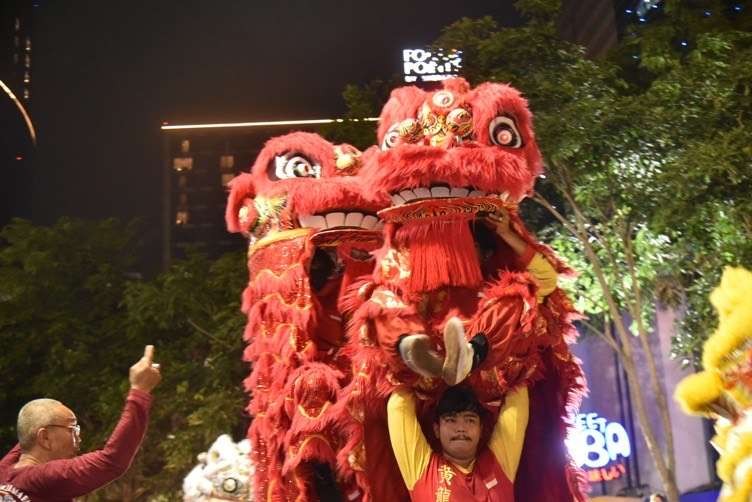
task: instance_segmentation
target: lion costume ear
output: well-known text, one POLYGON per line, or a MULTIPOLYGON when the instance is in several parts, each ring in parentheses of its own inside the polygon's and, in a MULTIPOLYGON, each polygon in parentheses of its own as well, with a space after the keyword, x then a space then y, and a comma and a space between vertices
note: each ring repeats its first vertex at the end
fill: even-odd
POLYGON ((256 209, 252 201, 256 195, 252 174, 248 173, 242 173, 233 179, 229 184, 230 191, 226 208, 225 217, 227 227, 229 232, 248 234, 253 221, 256 219, 256 209))
POLYGON ((534 182, 535 178, 543 172, 543 164, 541 154, 536 141, 533 126, 533 116, 528 107, 528 102, 518 90, 508 85, 494 82, 487 82, 479 85, 470 92, 467 100, 472 109, 475 136, 476 140, 484 144, 491 144, 490 130, 489 125, 498 116, 506 116, 513 119, 520 133, 529 171, 530 187, 534 182))

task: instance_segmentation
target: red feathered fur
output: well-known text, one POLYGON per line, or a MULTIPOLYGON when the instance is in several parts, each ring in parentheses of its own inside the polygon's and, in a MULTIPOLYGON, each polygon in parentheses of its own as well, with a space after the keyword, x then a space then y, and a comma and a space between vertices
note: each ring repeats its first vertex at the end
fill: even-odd
MULTIPOLYGON (((328 212, 338 209, 374 214, 384 205, 384 200, 364 195, 360 185, 351 178, 340 176, 335 161, 335 146, 312 133, 294 133, 267 141, 251 170, 231 181, 226 216, 228 229, 254 237, 248 260, 249 282, 242 295, 242 311, 248 316, 244 337, 248 344, 242 357, 251 364, 251 372, 244 382, 245 389, 252 395, 247 410, 254 417, 248 433, 253 449, 253 460, 256 465, 254 488, 257 500, 306 502, 318 499, 313 486, 312 462, 326 462, 336 471, 336 453, 346 440, 335 426, 332 411, 342 386, 350 377, 337 369, 349 369, 335 343, 341 343, 343 326, 334 321, 339 284, 348 284, 373 266, 346 256, 340 257, 345 270, 341 277, 333 277, 319 292, 313 289, 310 279, 310 267, 315 254, 315 230, 297 232, 299 215, 328 212), (321 178, 273 179, 275 157, 291 154, 299 155, 320 167, 321 178)), ((338 235, 344 251, 378 242, 377 238, 364 236, 364 230, 360 230, 349 244, 347 230, 338 235)), ((352 496, 356 482, 354 472, 348 470, 337 475, 343 490, 352 496)), ((346 146, 344 150, 352 154, 356 150, 346 146)), ((348 173, 358 169, 350 166, 348 173)))
POLYGON ((411 273, 407 281, 401 285, 408 297, 445 286, 460 286, 474 288, 481 287, 482 277, 478 257, 468 223, 469 218, 465 216, 454 216, 428 221, 409 221, 397 230, 394 241, 397 246, 410 250, 411 266, 411 273))
MULTIPOLYGON (((469 214, 450 222, 427 211, 432 216, 403 223, 386 221, 384 247, 375 254, 377 262, 373 285, 360 285, 343 304, 352 310, 347 352, 352 361, 352 378, 336 408, 340 413, 340 425, 352 435, 337 459, 342 469, 351 466, 352 455, 365 446, 368 465, 357 478, 366 491, 401 483, 392 458, 377 447, 389 442, 386 435, 374 441, 368 425, 380 423, 388 396, 398 386, 409 386, 423 403, 434 402, 445 387, 443 383, 418 377, 406 369, 395 349, 400 334, 423 333, 431 336, 440 355, 443 351, 442 328, 449 317, 458 316, 465 321, 467 339, 483 331, 492 347, 486 362, 466 380, 485 403, 498 405, 510 389, 523 384, 531 389, 531 418, 516 487, 517 500, 574 502, 584 499, 580 478, 564 449, 563 441, 571 417, 585 388, 581 368, 566 346, 573 339, 572 310, 561 291, 552 293, 541 306, 535 299, 536 284, 508 246, 500 241, 492 256, 479 263, 469 229, 475 214, 469 214), (531 467, 537 460, 539 468, 537 483, 531 467), (373 465, 383 472, 376 480, 373 465)), ((486 83, 473 89, 462 79, 444 81, 441 92, 452 91, 453 108, 461 108, 472 113, 472 133, 458 144, 450 132, 445 140, 429 146, 436 137, 409 137, 398 139, 395 147, 372 155, 363 172, 368 187, 390 194, 418 187, 445 184, 455 187, 470 187, 490 193, 509 195, 512 228, 532 247, 549 259, 560 273, 570 270, 526 230, 513 205, 531 192, 542 165, 527 104, 518 91, 504 84, 486 83), (513 119, 522 138, 521 148, 498 147, 490 142, 489 123, 499 115, 513 119)), ((418 120, 421 108, 443 117, 449 112, 433 94, 413 87, 394 90, 383 110, 378 135, 380 145, 391 128, 407 119, 418 120)), ((411 202, 416 208, 434 201, 411 202)))

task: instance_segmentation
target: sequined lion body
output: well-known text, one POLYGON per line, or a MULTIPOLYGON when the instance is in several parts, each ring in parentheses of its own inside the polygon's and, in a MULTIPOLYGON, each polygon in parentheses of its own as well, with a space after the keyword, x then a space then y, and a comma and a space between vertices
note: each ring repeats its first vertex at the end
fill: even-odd
MULTIPOLYGON (((337 307, 340 291, 357 276, 370 272, 374 263, 367 251, 379 245, 381 239, 376 216, 379 204, 365 196, 352 176, 358 170, 360 152, 348 146, 336 147, 319 136, 309 133, 294 133, 269 140, 257 158, 250 172, 242 174, 232 182, 226 215, 229 230, 247 235, 251 241, 248 254, 249 281, 242 297, 242 310, 247 315, 245 360, 251 363, 251 373, 245 381, 246 390, 252 395, 247 410, 253 418, 248 433, 253 446, 254 484, 256 500, 305 501, 319 499, 313 487, 313 465, 328 465, 333 473, 336 469, 335 455, 343 441, 331 418, 331 407, 349 376, 350 366, 339 350, 344 342, 343 322, 337 307)), ((357 498, 351 473, 345 471, 337 476, 342 491, 357 498)))
POLYGON ((439 379, 420 378, 403 364, 396 346, 401 335, 413 333, 429 334, 439 355, 443 353, 442 330, 449 317, 462 319, 468 339, 481 332, 488 338, 490 349, 487 359, 467 379, 487 406, 497 407, 511 388, 527 384, 531 393, 531 417, 516 485, 517 501, 583 500, 578 476, 563 446, 568 420, 585 388, 581 370, 567 347, 576 334, 571 322, 575 312, 564 294, 559 289, 538 304, 535 284, 518 257, 507 244, 481 223, 483 216, 503 208, 510 213, 513 229, 536 251, 547 257, 560 271, 565 269, 548 248, 538 243, 525 228, 517 213, 518 202, 530 193, 542 166, 526 102, 516 90, 503 84, 487 83, 472 89, 463 79, 452 79, 434 93, 411 87, 395 89, 381 112, 378 137, 382 151, 370 157, 362 173, 369 187, 390 196, 392 205, 378 214, 385 222, 383 247, 375 253, 378 262, 371 280, 363 283, 348 305, 351 322, 347 352, 353 363, 353 380, 343 391, 341 405, 347 408, 350 439, 338 461, 362 466, 372 500, 403 500, 406 496, 389 446, 385 422, 385 400, 397 386, 409 386, 418 397, 420 418, 425 422, 445 384, 439 379))

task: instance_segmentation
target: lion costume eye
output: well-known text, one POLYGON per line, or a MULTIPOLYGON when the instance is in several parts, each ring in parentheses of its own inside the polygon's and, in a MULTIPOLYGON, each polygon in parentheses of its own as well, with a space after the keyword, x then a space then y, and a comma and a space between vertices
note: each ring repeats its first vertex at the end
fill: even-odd
POLYGON ((399 130, 400 123, 399 122, 392 125, 385 134, 381 144, 381 150, 385 151, 390 149, 397 145, 400 137, 399 130))
POLYGON ((270 178, 274 180, 280 180, 294 178, 319 178, 321 174, 321 167, 317 164, 302 155, 294 153, 290 153, 275 157, 274 164, 274 170, 271 174, 270 178))
POLYGON ((489 123, 489 133, 490 141, 495 145, 513 148, 520 148, 522 145, 522 138, 513 119, 506 116, 498 116, 489 123))

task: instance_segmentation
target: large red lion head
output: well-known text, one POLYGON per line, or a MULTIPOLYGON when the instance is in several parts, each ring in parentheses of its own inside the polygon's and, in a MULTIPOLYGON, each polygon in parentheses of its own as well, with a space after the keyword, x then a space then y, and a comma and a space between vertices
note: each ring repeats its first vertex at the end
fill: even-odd
MULTIPOLYGON (((495 199, 512 208, 532 190, 536 177, 542 172, 542 163, 532 127, 532 116, 520 92, 506 84, 484 83, 472 89, 463 78, 445 80, 440 90, 428 92, 412 86, 395 89, 381 112, 378 139, 382 151, 368 170, 367 178, 374 187, 390 194, 393 206, 412 206, 413 211, 429 199, 454 199, 454 206, 459 206, 461 200, 495 199)), ((387 221, 405 213, 405 209, 382 212, 387 221)))
POLYGON ((462 78, 443 81, 441 89, 428 92, 412 86, 395 89, 382 110, 378 132, 380 151, 367 160, 363 175, 370 188, 389 195, 392 205, 378 213, 387 225, 386 240, 402 249, 409 249, 413 270, 406 288, 412 291, 426 291, 442 285, 477 286, 482 278, 494 274, 497 264, 511 264, 515 257, 508 246, 484 225, 475 222, 488 214, 503 209, 510 211, 513 226, 524 239, 537 246, 534 240, 525 229, 517 212, 519 202, 532 191, 536 179, 542 171, 541 155, 535 140, 531 115, 526 101, 516 89, 501 83, 484 83, 473 88, 462 78))

